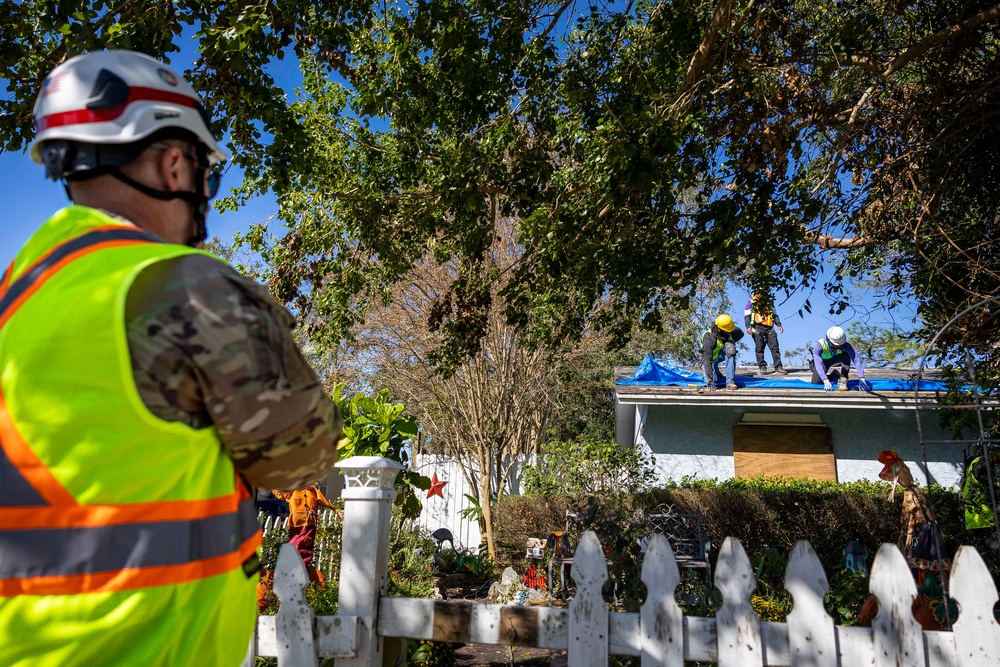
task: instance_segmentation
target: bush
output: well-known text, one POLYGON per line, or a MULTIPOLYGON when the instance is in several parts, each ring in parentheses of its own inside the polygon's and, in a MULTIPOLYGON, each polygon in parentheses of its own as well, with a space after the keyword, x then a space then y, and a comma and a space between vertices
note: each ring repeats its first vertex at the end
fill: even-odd
POLYGON ((537 465, 524 467, 524 485, 527 494, 538 494, 549 496, 556 494, 633 494, 649 486, 655 480, 655 473, 650 456, 639 451, 620 447, 614 441, 596 442, 549 442, 544 444, 537 465))
POLYGON ((408 642, 408 664, 418 667, 453 667, 455 663, 455 647, 451 643, 422 640, 408 642))
MULTIPOLYGON (((797 480, 753 478, 723 481, 688 481, 633 495, 605 494, 595 501, 595 516, 586 527, 594 528, 611 555, 611 575, 617 585, 620 605, 630 609, 643 600, 644 588, 638 580, 638 566, 634 546, 638 535, 645 535, 644 515, 664 503, 681 512, 701 511, 704 533, 713 542, 710 556, 714 566, 724 538, 730 535, 740 540, 758 574, 757 596, 769 600, 769 613, 778 613, 788 592, 782 591, 786 559, 798 539, 809 540, 832 584, 842 591, 847 584, 838 574, 844 567, 844 547, 855 538, 867 549, 869 566, 882 542, 896 543, 900 529, 901 492, 893 502, 888 501, 889 483, 864 481, 843 484, 797 480)), ((499 567, 510 565, 525 571, 524 545, 528 537, 544 537, 554 530, 564 530, 566 509, 576 512, 586 509, 586 499, 578 495, 546 495, 504 496, 497 503, 495 532, 499 567)), ((995 579, 1000 575, 997 554, 977 543, 980 537, 967 534, 957 492, 933 486, 929 493, 951 554, 960 542, 977 546, 995 579)), ((860 603, 853 594, 836 602, 835 617, 849 625, 860 603)))

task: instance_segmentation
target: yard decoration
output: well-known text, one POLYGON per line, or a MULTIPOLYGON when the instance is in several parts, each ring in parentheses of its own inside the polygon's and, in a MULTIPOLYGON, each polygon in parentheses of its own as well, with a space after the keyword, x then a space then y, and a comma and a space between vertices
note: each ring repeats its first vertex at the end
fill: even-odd
POLYGON ((444 480, 439 480, 436 472, 432 475, 430 487, 427 492, 426 497, 430 498, 435 495, 440 496, 443 500, 443 487, 449 482, 444 480))

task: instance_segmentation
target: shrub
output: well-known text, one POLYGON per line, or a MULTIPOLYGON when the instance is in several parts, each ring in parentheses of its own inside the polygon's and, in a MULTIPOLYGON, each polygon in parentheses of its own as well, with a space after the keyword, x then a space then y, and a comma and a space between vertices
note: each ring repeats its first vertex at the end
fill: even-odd
POLYGON ((862 572, 840 569, 829 579, 830 589, 826 596, 825 601, 827 611, 837 625, 848 626, 856 625, 860 611, 862 605, 869 595, 868 582, 868 575, 862 572))
MULTIPOLYGON (((679 512, 701 512, 705 534, 713 542, 710 556, 714 565, 725 536, 738 537, 759 575, 756 595, 774 601, 788 593, 781 592, 787 556, 799 539, 809 540, 832 584, 844 566, 844 547, 855 538, 867 549, 869 565, 882 542, 895 543, 900 531, 901 492, 892 503, 888 499, 889 483, 864 481, 843 484, 797 480, 752 478, 723 481, 689 481, 632 495, 604 494, 597 503, 597 516, 587 527, 594 528, 616 563, 612 575, 628 608, 644 595, 633 550, 636 536, 645 534, 644 516, 662 504, 671 505, 679 512)), ((543 537, 565 526, 565 510, 579 511, 587 506, 581 495, 504 496, 497 503, 495 531, 499 566, 513 565, 525 571, 524 545, 528 537, 543 537)), ((977 546, 995 579, 1000 575, 996 553, 977 543, 980 537, 966 533, 958 493, 935 485, 928 491, 951 553, 960 542, 977 546)), ((841 619, 849 623, 856 605, 853 597, 835 607, 841 619)))
POLYGON ((423 640, 408 642, 408 664, 418 667, 453 667, 455 663, 455 648, 453 644, 445 642, 439 642, 423 640))
POLYGON ((524 467, 524 482, 526 493, 550 496, 556 494, 631 494, 649 486, 655 480, 655 473, 650 456, 639 451, 620 447, 614 441, 596 442, 585 441, 581 442, 549 442, 544 444, 537 465, 524 467))

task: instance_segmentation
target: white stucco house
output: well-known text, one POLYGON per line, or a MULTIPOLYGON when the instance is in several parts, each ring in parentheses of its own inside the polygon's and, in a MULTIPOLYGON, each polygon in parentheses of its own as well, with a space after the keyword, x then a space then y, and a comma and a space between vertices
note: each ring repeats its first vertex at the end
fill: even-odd
POLYGON ((866 369, 866 377, 875 386, 872 393, 859 392, 853 379, 848 392, 824 392, 821 386, 808 384, 812 369, 789 369, 788 377, 760 376, 756 368, 739 367, 736 378, 741 389, 706 391, 700 388, 700 372, 684 371, 647 358, 640 367, 616 367, 615 402, 617 443, 622 446, 647 448, 652 454, 661 480, 681 481, 685 477, 726 480, 734 477, 773 476, 798 477, 845 482, 867 479, 875 480, 883 466, 875 459, 882 449, 895 449, 910 466, 918 483, 925 484, 927 471, 931 480, 945 486, 958 486, 962 474, 963 444, 951 442, 951 435, 940 428, 935 390, 942 388, 938 373, 925 371, 919 395, 915 395, 912 370, 866 369), (925 470, 916 420, 919 409, 928 462, 925 470))

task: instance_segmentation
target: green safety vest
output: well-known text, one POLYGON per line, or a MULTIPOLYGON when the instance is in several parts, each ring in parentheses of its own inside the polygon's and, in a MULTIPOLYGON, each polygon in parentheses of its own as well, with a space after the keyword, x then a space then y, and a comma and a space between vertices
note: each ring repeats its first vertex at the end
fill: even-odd
POLYGON ((0 665, 7 667, 52 667, 109 665, 191 667, 238 664, 246 654, 254 622, 256 576, 252 574, 260 535, 249 489, 241 482, 214 428, 197 429, 157 418, 144 406, 134 383, 124 322, 126 295, 137 274, 154 263, 201 251, 167 242, 88 207, 71 206, 56 213, 26 244, 0 282, 0 491, 0 665))
POLYGON ((840 354, 843 350, 832 350, 829 345, 828 341, 825 337, 817 341, 822 347, 821 357, 826 360, 830 360, 835 356, 840 354))
POLYGON ((962 494, 966 527, 969 530, 993 527, 994 519, 989 497, 989 493, 986 485, 976 480, 972 473, 972 468, 982 457, 976 457, 970 463, 965 472, 965 477, 962 487, 962 494))
MULTIPOLYGON (((713 362, 717 360, 724 347, 724 342, 718 337, 716 337, 716 342, 714 348, 712 352, 712 360, 713 362)), ((711 328, 703 334, 703 337, 711 332, 711 328)))

